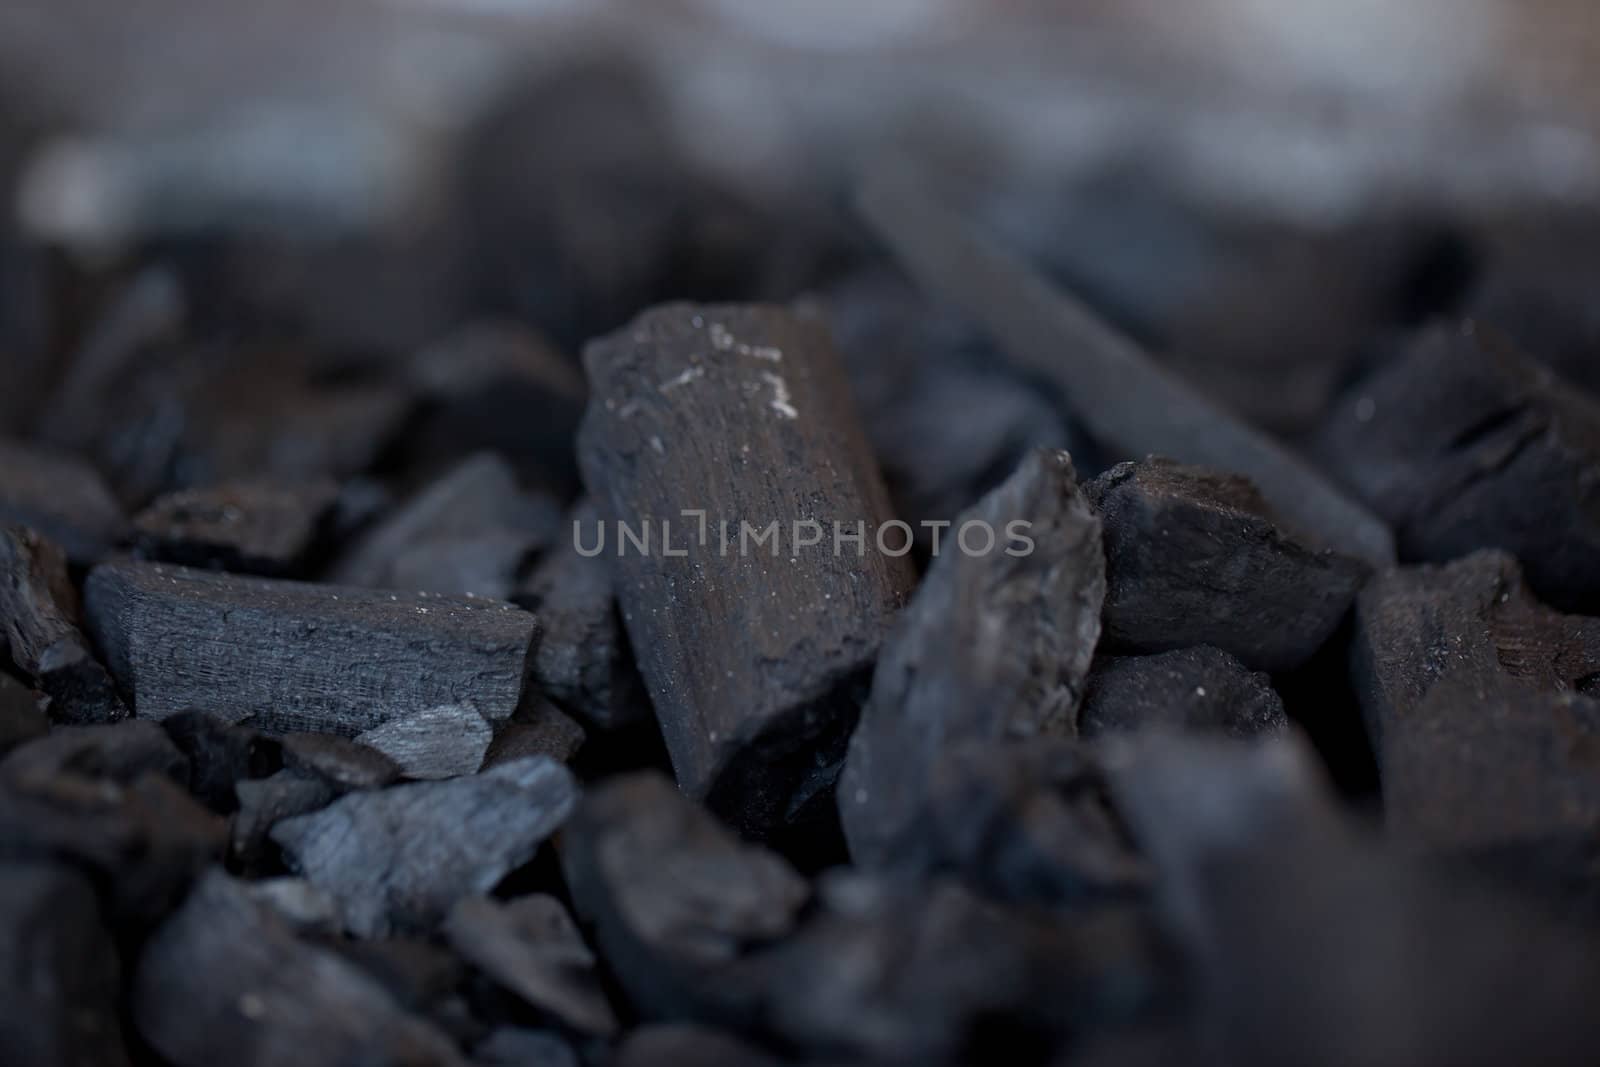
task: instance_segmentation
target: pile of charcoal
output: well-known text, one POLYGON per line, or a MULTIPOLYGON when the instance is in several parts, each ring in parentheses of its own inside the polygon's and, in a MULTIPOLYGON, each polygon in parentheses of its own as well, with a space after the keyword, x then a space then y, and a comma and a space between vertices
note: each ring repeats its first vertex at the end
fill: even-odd
MULTIPOLYGON (((348 1065, 1211 1064, 1493 1065, 1600 1061, 1600 405, 1472 312, 1495 301, 1464 281, 1424 317, 1378 300, 1363 343, 1276 353, 1304 389, 1273 409, 1250 376, 1206 375, 1199 347, 1158 357, 905 178, 885 173, 862 189, 853 232, 772 301, 719 281, 673 294, 688 242, 638 248, 650 292, 723 301, 632 304, 585 276, 540 298, 583 313, 554 324, 480 318, 416 349, 375 351, 301 330, 290 344, 228 301, 214 250, 159 246, 50 313, 84 316, 67 356, 49 367, 0 446, 0 1057, 15 1065, 348 1065)), ((0 344, 19 343, 56 267, 0 275, 0 344)))

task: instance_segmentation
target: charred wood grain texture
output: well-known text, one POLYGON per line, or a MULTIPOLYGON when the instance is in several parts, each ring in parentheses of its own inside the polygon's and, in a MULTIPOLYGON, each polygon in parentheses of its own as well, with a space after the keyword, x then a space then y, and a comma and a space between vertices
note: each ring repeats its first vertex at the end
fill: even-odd
POLYGON ((351 736, 409 711, 470 699, 482 714, 497 721, 510 717, 520 700, 536 625, 533 616, 505 604, 479 600, 381 592, 224 575, 153 563, 121 562, 96 567, 86 583, 86 604, 90 625, 141 716, 160 719, 190 707, 202 707, 231 722, 250 716, 257 728, 325 731, 351 736))
POLYGON ((857 711, 856 694, 914 577, 908 560, 880 551, 874 534, 892 513, 826 330, 821 321, 772 306, 674 304, 647 311, 626 328, 589 344, 584 357, 593 392, 580 437, 580 464, 601 518, 653 526, 654 548, 608 556, 625 624, 683 789, 753 833, 781 824, 815 790, 817 770, 838 761, 857 711), (864 549, 833 550, 834 522, 851 532, 864 522, 864 549), (775 522, 777 537, 767 545, 737 544, 743 522, 759 532, 775 522), (819 543, 798 547, 795 523, 819 523, 819 543), (706 544, 694 543, 700 529, 683 508, 707 513, 706 544), (720 523, 732 524, 734 544, 722 553, 720 523), (672 529, 672 553, 661 545, 664 524, 672 529))

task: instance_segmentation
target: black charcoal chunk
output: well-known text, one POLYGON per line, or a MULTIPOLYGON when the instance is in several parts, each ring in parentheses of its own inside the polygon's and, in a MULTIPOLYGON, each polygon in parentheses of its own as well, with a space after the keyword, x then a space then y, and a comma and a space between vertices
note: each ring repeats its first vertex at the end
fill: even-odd
POLYGON ((0 1044, 6 1063, 15 1067, 117 1067, 128 1063, 119 1016, 120 969, 116 946, 104 925, 93 885, 82 873, 57 863, 0 861, 0 1044))
POLYGON ((85 564, 96 562, 124 539, 128 529, 125 514, 96 470, 71 454, 0 438, 0 523, 26 525, 60 546, 74 563, 85 564))
POLYGON ((1077 708, 1099 635, 1105 576, 1100 523, 1080 493, 1069 456, 1043 449, 1030 455, 1006 482, 960 519, 886 644, 873 679, 871 697, 852 738, 838 790, 839 812, 854 860, 869 867, 882 864, 922 809, 929 774, 943 749, 964 740, 1075 734, 1077 708), (960 545, 962 529, 980 530, 969 539, 975 550, 985 543, 981 530, 993 532, 989 551, 970 555, 960 545), (1029 541, 1010 540, 1016 530, 1029 541))
POLYGON ((323 780, 340 793, 355 789, 369 789, 380 788, 397 780, 401 774, 399 766, 385 754, 358 742, 338 735, 318 732, 293 732, 282 735, 279 740, 285 767, 307 776, 323 780))
POLYGON ((48 712, 53 721, 78 724, 110 722, 127 716, 106 667, 98 661, 78 626, 78 598, 68 575, 66 558, 59 547, 26 527, 0 525, 0 633, 7 641, 10 658, 49 697, 48 712))
POLYGON ((602 954, 635 1007, 647 1019, 715 1016, 731 1010, 752 991, 719 983, 719 974, 752 948, 789 934, 808 895, 808 885, 777 855, 742 842, 659 773, 643 772, 607 779, 588 793, 559 841, 562 864, 578 915, 593 931, 602 954))
POLYGON ((577 799, 577 785, 565 768, 551 760, 537 757, 502 765, 477 775, 443 781, 400 784, 382 790, 350 793, 318 812, 278 822, 271 835, 301 874, 340 900, 350 931, 362 937, 380 936, 392 930, 429 930, 464 896, 487 893, 506 875, 531 859, 542 842, 567 819, 577 799))
POLYGON ((579 1033, 608 1037, 616 1033, 619 1024, 597 976, 595 959, 563 905, 552 896, 537 894, 502 902, 484 897, 469 897, 458 902, 448 914, 443 931, 451 946, 463 957, 528 1004, 544 1012, 579 1033))
POLYGON ((281 753, 278 745, 267 737, 247 727, 225 722, 203 711, 192 710, 179 713, 162 721, 161 728, 187 759, 189 771, 188 784, 191 791, 212 810, 226 815, 237 807, 236 784, 243 779, 267 777, 281 767, 281 753))
POLYGON ((114 925, 138 930, 167 913, 196 874, 222 855, 226 832, 225 822, 199 805, 166 774, 147 772, 126 785, 73 773, 21 777, 0 784, 0 856, 44 857, 65 860, 91 871, 99 884, 108 887, 114 925))
POLYGON ((0 673, 0 758, 20 745, 42 736, 49 730, 49 721, 34 691, 4 673, 0 673))
POLYGON ((278 577, 298 577, 328 524, 340 493, 337 484, 328 479, 291 484, 247 481, 177 491, 161 497, 133 519, 136 548, 142 557, 183 565, 278 577))
POLYGON ((1078 720, 1080 735, 1087 739, 1100 735, 1149 729, 1204 730, 1241 738, 1279 732, 1288 726, 1282 702, 1265 673, 1249 671, 1232 655, 1211 646, 1200 646, 1145 656, 1105 656, 1095 661, 1078 720))
POLYGON ((1356 688, 1377 751, 1388 826, 1408 838, 1440 847, 1494 847, 1569 833, 1592 833, 1600 824, 1600 792, 1596 786, 1595 747, 1600 741, 1596 704, 1577 693, 1600 674, 1600 620, 1560 614, 1537 602, 1524 585, 1516 561, 1500 552, 1484 551, 1448 565, 1397 569, 1378 576, 1359 599, 1353 651, 1356 688))
POLYGON ((1004 908, 949 880, 913 885, 853 873, 832 873, 819 883, 820 908, 795 935, 737 968, 742 982, 761 991, 767 1024, 779 1037, 817 1057, 926 1064, 994 1062, 1017 1049, 1057 1048, 1072 1035, 1125 1024, 1150 1008, 1159 995, 1154 942, 1147 924, 1136 911, 1109 908, 1075 919, 1004 908))
POLYGON ((865 676, 914 577, 892 527, 880 548, 876 535, 891 516, 886 494, 825 327, 819 320, 772 306, 671 304, 643 313, 626 328, 590 343, 584 355, 592 391, 578 446, 584 479, 602 518, 613 521, 609 563, 624 620, 681 786, 750 833, 764 833, 795 819, 816 792, 818 771, 841 759, 865 676), (653 551, 624 551, 618 522, 637 535, 649 526, 653 551), (834 551, 836 529, 867 532, 858 551, 834 551), (733 530, 729 551, 720 551, 723 523, 733 530), (705 512, 706 524, 682 513, 686 508, 705 512))
POLYGON ((498 1027, 472 1049, 472 1062, 480 1067, 580 1067, 577 1053, 556 1033, 512 1027, 498 1027))
POLYGON ((1541 598, 1565 610, 1600 613, 1600 481, 1593 475, 1600 458, 1600 402, 1560 379, 1486 328, 1469 323, 1433 327, 1419 336, 1407 352, 1352 388, 1329 419, 1318 448, 1328 466, 1393 525, 1402 559, 1444 562, 1478 549, 1502 548, 1522 560, 1531 586, 1541 598))
POLYGON ((663 1023, 641 1026, 631 1031, 617 1050, 614 1067, 678 1067, 685 1064, 694 1064, 698 1067, 779 1067, 784 1061, 729 1033, 706 1026, 690 1023, 663 1023))
POLYGON ((414 497, 360 539, 332 571, 331 579, 340 584, 504 599, 512 593, 524 562, 559 536, 560 507, 550 499, 523 493, 507 461, 491 452, 471 456, 414 497))
POLYGON ((949 744, 931 768, 919 817, 889 856, 887 865, 894 873, 922 878, 939 873, 953 876, 996 900, 1052 906, 1074 906, 1132 897, 1145 889, 1145 870, 1107 800, 1102 772, 1088 748, 1065 738, 1036 738, 1028 740, 980 740, 949 744))
POLYGON ((1394 560, 1393 536, 1383 522, 1274 439, 1250 427, 1156 364, 1138 344, 1038 273, 978 234, 961 218, 903 176, 885 171, 863 185, 857 206, 919 282, 977 318, 1000 343, 1016 369, 1043 381, 1096 439, 1122 455, 1160 454, 1243 474, 1259 486, 1276 513, 1321 542, 1379 567, 1394 560))
POLYGON ((65 773, 127 786, 146 773, 160 774, 186 789, 191 781, 191 761, 158 725, 140 719, 98 726, 58 727, 47 735, 14 749, 0 764, 0 782, 42 781, 65 773))
POLYGON ((608 562, 602 555, 579 552, 579 545, 592 546, 601 521, 594 507, 586 501, 573 509, 550 551, 539 562, 512 600, 538 616, 542 635, 533 660, 533 677, 540 690, 567 710, 601 730, 618 729, 649 716, 650 705, 627 642, 615 596, 608 562))
POLYGON ((562 763, 569 763, 585 743, 586 733, 580 725, 547 701, 537 698, 525 702, 509 722, 501 726, 482 762, 485 769, 510 761, 536 755, 544 755, 562 763))
POLYGON ((391 759, 405 777, 416 779, 440 779, 472 774, 479 769, 494 737, 494 730, 472 704, 461 703, 443 705, 400 715, 357 736, 355 740, 391 759))
POLYGON ((180 910, 155 933, 142 952, 133 981, 132 1013, 141 1035, 163 1058, 178 1067, 210 1067, 216 1062, 261 1067, 286 1063, 340 1067, 360 1063, 388 1063, 445 1067, 464 1063, 452 1045, 439 1031, 401 1010, 379 984, 336 955, 297 940, 290 926, 253 898, 244 885, 215 870, 200 881, 180 910))
POLYGON ((1233 655, 1253 670, 1282 671, 1300 666, 1321 648, 1346 614, 1369 569, 1357 559, 1310 546, 1278 526, 1263 497, 1246 478, 1153 458, 1112 468, 1085 488, 1104 521, 1107 583, 1104 619, 1106 644, 1110 650, 1148 654, 1208 643, 1233 655))
POLYGON ((279 856, 270 839, 271 830, 280 822, 286 819, 319 811, 333 802, 341 791, 324 778, 295 769, 285 769, 266 778, 238 781, 235 787, 238 807, 229 824, 229 868, 251 876, 270 869, 279 856))
POLYGON ((1294 734, 1250 743, 1198 736, 1147 738, 1126 746, 1111 776, 1117 803, 1155 869, 1162 916, 1192 978, 1198 1045, 1184 1061, 1244 1067, 1284 1063, 1461 1065, 1530 1062, 1577 1065, 1591 1063, 1600 1047, 1600 1028, 1591 1006, 1600 971, 1595 931, 1551 922, 1508 899, 1484 895, 1469 885, 1439 883, 1361 831, 1336 808, 1313 754, 1294 734))
POLYGON ((141 717, 160 719, 190 707, 203 707, 229 722, 250 716, 260 729, 325 731, 354 736, 404 712, 469 699, 486 718, 503 721, 518 706, 536 627, 534 617, 507 604, 418 594, 398 594, 219 574, 155 563, 119 562, 97 567, 89 576, 84 600, 91 628, 141 717))

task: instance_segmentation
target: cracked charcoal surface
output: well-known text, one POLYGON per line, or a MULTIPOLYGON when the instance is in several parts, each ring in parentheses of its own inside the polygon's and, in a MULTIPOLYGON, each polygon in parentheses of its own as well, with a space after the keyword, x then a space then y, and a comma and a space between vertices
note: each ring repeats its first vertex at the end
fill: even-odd
POLYGON ((1017 519, 1032 522, 1033 551, 1015 556, 1002 551, 972 557, 958 550, 938 557, 890 636, 874 676, 871 697, 851 740, 838 794, 840 817, 856 863, 881 866, 924 804, 927 778, 943 750, 967 739, 1075 735, 1077 708, 1100 631, 1105 582, 1100 523, 1079 491, 1069 456, 1043 449, 1031 454, 1009 479, 959 520, 981 523, 998 532, 1017 519))
POLYGON ((469 704, 451 704, 400 715, 355 737, 356 741, 390 758, 405 777, 416 779, 439 779, 471 774, 479 769, 494 738, 494 728, 469 704))

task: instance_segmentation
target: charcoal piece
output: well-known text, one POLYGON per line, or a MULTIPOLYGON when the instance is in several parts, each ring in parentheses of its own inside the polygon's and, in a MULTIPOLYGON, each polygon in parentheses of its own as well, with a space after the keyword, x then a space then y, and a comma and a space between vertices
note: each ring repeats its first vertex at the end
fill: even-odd
POLYGON ((358 966, 379 984, 405 1010, 422 1014, 451 997, 466 975, 466 967, 448 948, 425 940, 402 937, 388 937, 372 940, 341 940, 332 945, 344 958, 358 966))
POLYGON ((272 829, 282 820, 319 811, 333 802, 342 792, 325 778, 299 770, 287 768, 266 778, 238 781, 235 787, 239 807, 229 823, 229 868, 247 874, 257 874, 271 868, 278 852, 269 839, 272 829))
POLYGON ((87 565, 99 560, 124 539, 129 527, 120 506, 95 468, 68 453, 0 438, 0 523, 26 525, 60 546, 74 563, 87 565))
POLYGON ((191 779, 191 761, 156 724, 138 719, 99 726, 58 727, 45 736, 14 749, 0 764, 0 782, 41 781, 57 775, 68 774, 127 785, 147 773, 160 774, 187 789, 191 779))
POLYGON ((161 497, 133 519, 136 547, 141 557, 178 564, 269 576, 298 576, 330 519, 339 493, 338 485, 328 479, 294 484, 280 484, 250 481, 182 490, 161 497))
POLYGON ((1245 478, 1153 458, 1112 468, 1085 488, 1104 521, 1107 580, 1104 620, 1107 648, 1128 652, 1160 652, 1207 643, 1233 655, 1253 670, 1282 671, 1301 665, 1318 651, 1341 622, 1367 575, 1367 567, 1355 558, 1312 548, 1278 526, 1261 493, 1245 478))
POLYGON ((128 1063, 117 1006, 120 984, 117 948, 103 924, 93 884, 82 873, 58 864, 0 862, 0 1043, 7 1063, 19 1067, 117 1067, 128 1063))
POLYGON ((504 459, 492 453, 479 453, 463 461, 362 537, 334 569, 330 579, 344 585, 506 598, 513 590, 523 562, 558 536, 559 507, 547 498, 525 494, 517 484, 516 475, 504 459))
POLYGON ((78 603, 62 550, 27 527, 0 525, 0 635, 7 639, 10 658, 50 698, 47 709, 53 721, 77 724, 110 722, 127 716, 110 675, 95 656, 77 625, 78 603))
POLYGON ((369 789, 380 788, 397 780, 401 774, 399 766, 387 755, 359 742, 336 735, 316 732, 293 732, 280 736, 279 741, 285 766, 302 774, 323 780, 340 793, 355 789, 369 789))
POLYGON ((1288 726, 1282 702, 1266 674, 1248 670, 1235 657, 1213 646, 1200 646, 1145 656, 1107 656, 1098 658, 1090 674, 1078 722, 1080 735, 1087 739, 1104 734, 1151 729, 1204 730, 1241 738, 1279 732, 1288 726))
POLYGON ((566 499, 579 489, 573 442, 583 411, 586 388, 579 364, 521 324, 482 321, 421 349, 406 368, 407 379, 425 402, 425 409, 407 438, 408 454, 420 458, 453 457, 488 448, 511 462, 525 484, 536 485, 566 499))
POLYGON ((991 530, 999 538, 988 553, 969 555, 954 542, 935 561, 883 650, 873 681, 871 697, 852 739, 838 791, 839 812, 854 860, 865 866, 881 865, 916 818, 925 797, 927 777, 943 748, 965 739, 1074 734, 1077 707, 1099 634, 1105 584, 1100 523, 1080 493, 1069 456, 1043 449, 1030 455, 1008 480, 960 518, 952 539, 969 526, 991 530), (1009 541, 1018 529, 1028 541, 1009 541))
POLYGON ((400 715, 357 736, 356 741, 390 758, 406 777, 414 779, 439 779, 471 774, 479 769, 494 737, 493 728, 470 703, 443 705, 400 715))
POLYGON ((40 705, 39 699, 32 690, 4 673, 0 673, 0 758, 18 746, 43 736, 49 729, 49 720, 40 705))
POLYGON ((190 707, 203 707, 229 722, 251 716, 259 729, 326 731, 352 736, 410 710, 470 699, 486 719, 505 720, 518 705, 536 623, 531 615, 505 604, 421 594, 397 594, 219 574, 155 563, 119 562, 99 566, 89 576, 84 597, 91 628, 141 717, 160 719, 190 707))
MULTIPOLYGON (((556 1033, 512 1027, 498 1027, 472 1049, 472 1062, 480 1067, 580 1067, 577 1053, 556 1033)), ((681 1060, 680 1063, 704 1062, 681 1060)))
POLYGON ((1563 610, 1600 614, 1600 482, 1593 473, 1600 460, 1600 401, 1564 382, 1488 329, 1468 322, 1458 326, 1441 325, 1424 332, 1403 355, 1353 387, 1330 418, 1317 448, 1329 467, 1393 526, 1403 559, 1443 562, 1483 548, 1501 548, 1522 559, 1531 586, 1540 597, 1563 610))
POLYGON ((1447 677, 1432 686, 1412 714, 1388 721, 1383 737, 1383 783, 1385 826, 1396 836, 1437 848, 1494 849, 1514 844, 1593 835, 1600 827, 1600 702, 1571 692, 1543 692, 1509 678, 1485 685, 1447 677))
POLYGON ((719 983, 718 975, 754 946, 780 939, 791 931, 809 892, 806 883, 777 855, 741 841, 658 773, 641 772, 608 778, 589 791, 559 842, 562 864, 578 915, 594 932, 599 948, 637 1010, 646 1018, 661 1019, 716 1015, 732 1011, 751 991, 719 983))
POLYGON ((1319 542, 1379 567, 1395 560, 1393 535, 1382 521, 1277 442, 1218 407, 1151 360, 1137 344, 1037 273, 970 229, 965 221, 902 177, 884 173, 865 184, 857 207, 919 282, 977 318, 1000 342, 1016 369, 1044 381, 1096 439, 1121 455, 1167 454, 1185 462, 1234 471, 1252 480, 1278 515, 1319 542))
POLYGON ((390 1063, 414 1065, 458 1065, 464 1062, 444 1035, 399 1008, 379 984, 336 955, 297 940, 291 928, 264 905, 256 902, 242 884, 215 870, 202 878, 181 908, 147 943, 135 971, 131 998, 133 1017, 141 1035, 164 1059, 178 1067, 204 1067, 221 1062, 240 1065, 390 1063))
POLYGON ((930 770, 920 814, 888 860, 891 871, 920 878, 941 874, 955 877, 996 900, 1052 906, 1077 906, 1132 897, 1145 889, 1146 871, 1107 801, 1101 769, 1085 747, 1064 738, 1039 738, 1023 741, 970 740, 948 746, 930 770))
POLYGON ((118 929, 136 932, 168 913, 194 876, 221 855, 227 831, 223 821, 202 807, 166 774, 147 772, 126 785, 72 773, 22 777, 0 784, 0 856, 63 859, 93 872, 98 884, 107 887, 112 922, 118 929))
POLYGON ((162 721, 160 727, 187 759, 189 789, 213 811, 227 815, 238 807, 235 784, 244 779, 267 777, 281 767, 281 752, 275 742, 247 727, 226 723, 203 711, 192 710, 179 713, 162 721))
POLYGON ((1600 620, 1559 614, 1536 601, 1523 583, 1516 561, 1499 552, 1481 552, 1446 566, 1405 568, 1380 575, 1359 599, 1353 655, 1356 687, 1378 755, 1387 824, 1397 833, 1430 846, 1491 848, 1591 831, 1600 824, 1594 753, 1600 721, 1593 701, 1574 693, 1600 673, 1600 620))
POLYGON ((1351 824, 1334 804, 1313 753, 1293 733, 1248 744, 1200 736, 1146 738, 1126 745, 1111 774, 1117 804, 1156 870, 1160 914, 1192 977, 1195 1016, 1204 1041, 1182 1061, 1257 1067, 1276 1063, 1453 1065, 1516 1062, 1586 1065, 1600 1049, 1600 1024, 1592 1010, 1592 993, 1600 973, 1595 931, 1554 922, 1507 899, 1457 883, 1440 883, 1351 824))
POLYGON ((597 976, 595 959, 561 902, 547 895, 537 894, 502 902, 482 897, 465 898, 451 909, 443 930, 454 950, 528 1004, 547 1013, 577 1032, 605 1037, 616 1034, 618 1021, 597 976))
POLYGON ((341 902, 350 931, 362 937, 380 936, 392 930, 429 930, 461 897, 488 892, 507 874, 531 859, 541 843, 566 820, 576 801, 577 784, 562 766, 544 757, 507 763, 477 775, 443 781, 402 784, 378 791, 350 793, 318 812, 278 822, 271 834, 300 873, 341 902))
POLYGON ((588 344, 584 356, 593 391, 578 444, 584 479, 601 516, 639 531, 654 527, 655 550, 607 555, 629 635, 683 790, 754 834, 789 822, 818 790, 818 769, 839 761, 857 710, 856 693, 914 579, 894 530, 880 538, 891 511, 826 330, 818 319, 769 306, 673 304, 647 311, 626 328, 588 344), (835 530, 855 531, 859 522, 867 532, 858 552, 834 551, 835 530), (770 527, 767 545, 738 544, 746 529, 757 535, 770 527), (719 551, 723 522, 734 529, 729 552, 719 551), (683 509, 704 510, 706 523, 679 516, 683 509))
POLYGON ((613 589, 608 561, 601 556, 580 553, 577 546, 591 544, 601 521, 593 505, 586 500, 572 510, 551 551, 541 559, 512 600, 538 616, 542 635, 533 659, 533 679, 541 691, 569 711, 602 731, 622 728, 649 716, 651 707, 629 648, 613 589))
POLYGON ((614 1067, 673 1067, 690 1063, 703 1067, 780 1067, 783 1061, 731 1034, 706 1026, 689 1023, 662 1023, 642 1026, 631 1031, 617 1050, 614 1067))
POLYGON ((338 904, 331 896, 305 880, 291 877, 277 877, 243 883, 254 900, 268 907, 298 933, 337 936, 344 928, 338 904))
POLYGON ((1113 908, 1071 918, 1005 909, 952 882, 939 880, 919 886, 837 871, 824 877, 818 887, 819 908, 793 936, 735 967, 737 980, 760 991, 766 1023, 779 1037, 815 1057, 908 1063, 994 1062, 1019 1048, 1050 1050, 1071 1036, 1124 1025, 1152 1008, 1162 995, 1153 933, 1139 912, 1113 908))
POLYGON ((570 762, 585 742, 586 734, 581 726, 547 701, 536 699, 524 704, 509 722, 500 728, 483 760, 484 768, 535 755, 544 755, 564 764, 570 762))

